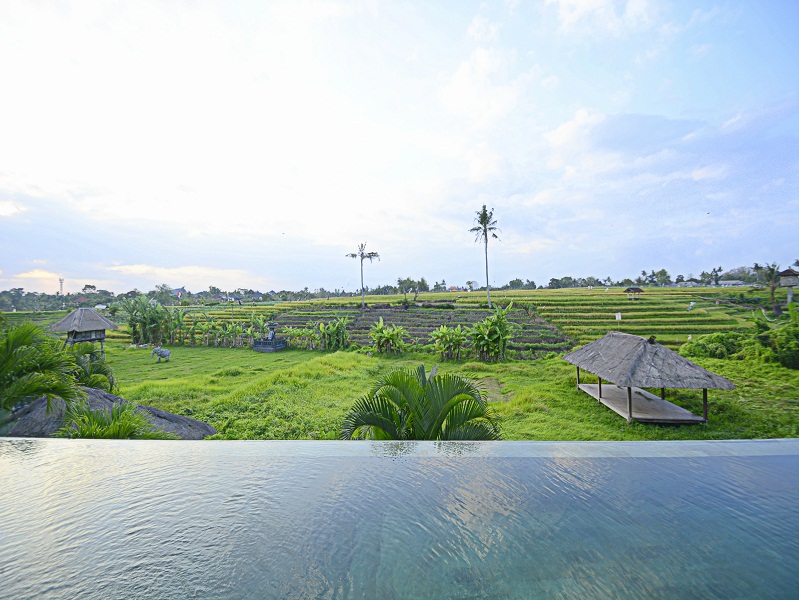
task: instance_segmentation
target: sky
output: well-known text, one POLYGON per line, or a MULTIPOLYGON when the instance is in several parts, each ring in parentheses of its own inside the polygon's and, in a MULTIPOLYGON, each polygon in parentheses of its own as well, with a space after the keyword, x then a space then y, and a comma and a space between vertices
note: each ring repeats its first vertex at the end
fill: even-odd
POLYGON ((299 0, 273 1, 182 0, 92 1, 0 0, 0 288, 55 293, 62 277, 67 293, 89 284, 118 293, 165 284, 198 292, 210 288, 359 290, 359 262, 345 256, 365 242, 381 259, 364 265, 365 285, 373 287, 407 277, 456 285, 485 281, 484 247, 469 231, 482 204, 493 210, 500 239, 489 242, 489 281, 498 287, 517 277, 545 285, 552 277, 635 277, 640 271, 665 268, 674 276, 768 262, 789 266, 799 255, 799 3, 790 1, 508 0, 503 1, 299 0))

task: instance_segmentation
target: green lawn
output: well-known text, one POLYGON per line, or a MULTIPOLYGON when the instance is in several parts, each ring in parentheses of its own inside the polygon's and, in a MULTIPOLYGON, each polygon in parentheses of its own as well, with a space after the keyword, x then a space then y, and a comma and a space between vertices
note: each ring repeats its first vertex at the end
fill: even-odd
MULTIPOLYGON (((130 348, 119 342, 108 343, 108 359, 121 381, 120 395, 134 401, 203 420, 218 428, 218 439, 328 439, 336 436, 344 415, 354 401, 365 392, 380 373, 424 362, 429 368, 439 360, 431 354, 416 354, 395 359, 352 352, 323 353, 292 349, 274 354, 264 354, 245 349, 174 347, 170 363, 156 363, 147 349, 130 348)), ((700 364, 732 380, 738 389, 728 392, 711 390, 709 394, 709 425, 682 426, 628 425, 626 421, 585 394, 577 391, 574 367, 557 357, 542 360, 485 364, 473 361, 443 363, 439 369, 475 378, 487 392, 503 423, 503 438, 509 440, 614 440, 717 439, 791 437, 799 436, 799 373, 774 365, 735 361, 706 360, 700 364)), ((701 415, 701 392, 681 390, 669 393, 667 398, 701 415)))

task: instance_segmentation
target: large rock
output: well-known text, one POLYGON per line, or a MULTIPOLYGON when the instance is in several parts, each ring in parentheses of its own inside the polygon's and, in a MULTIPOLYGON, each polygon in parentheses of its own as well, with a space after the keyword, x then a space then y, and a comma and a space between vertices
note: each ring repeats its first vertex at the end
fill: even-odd
MULTIPOLYGON (((46 412, 46 401, 43 396, 12 415, 10 427, 3 435, 11 437, 51 437, 64 423, 65 402, 55 399, 51 402, 51 410, 46 412)), ((216 433, 215 429, 206 423, 187 417, 166 412, 153 407, 138 405, 139 410, 145 411, 155 428, 174 434, 185 440, 199 440, 216 433)), ((84 388, 87 394, 86 402, 91 409, 110 411, 114 404, 124 402, 122 398, 98 389, 84 388)))

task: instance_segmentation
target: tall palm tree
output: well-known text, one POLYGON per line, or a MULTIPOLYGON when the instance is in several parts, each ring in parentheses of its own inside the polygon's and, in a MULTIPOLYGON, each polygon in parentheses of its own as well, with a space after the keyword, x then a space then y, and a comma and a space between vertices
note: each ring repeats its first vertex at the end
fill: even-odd
POLYGON ((360 258, 361 293, 362 299, 362 308, 365 308, 364 288, 363 277, 363 263, 364 259, 368 259, 371 263, 376 257, 379 261, 379 254, 376 252, 365 252, 366 243, 362 243, 358 245, 358 251, 354 253, 349 253, 345 256, 352 258, 360 258))
POLYGON ((369 394, 359 399, 345 418, 341 434, 341 439, 417 440, 500 440, 499 421, 488 406, 481 392, 471 380, 452 374, 437 375, 437 366, 426 376, 424 365, 420 365, 417 369, 401 369, 393 371, 380 378, 369 394))
POLYGON ((489 237, 499 239, 495 232, 499 230, 496 225, 497 221, 493 219, 493 208, 489 211, 484 203, 480 211, 476 211, 475 226, 468 231, 475 233, 475 242, 483 241, 485 248, 485 259, 486 281, 488 304, 489 308, 492 308, 490 296, 490 290, 488 268, 488 257, 487 250, 489 237))

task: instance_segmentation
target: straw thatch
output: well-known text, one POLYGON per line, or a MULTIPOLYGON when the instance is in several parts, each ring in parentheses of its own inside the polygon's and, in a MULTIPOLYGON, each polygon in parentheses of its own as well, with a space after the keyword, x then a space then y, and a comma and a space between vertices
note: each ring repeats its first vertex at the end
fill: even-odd
POLYGON ((578 367, 596 375, 609 382, 624 387, 655 388, 718 389, 731 390, 735 387, 728 379, 714 374, 658 343, 654 342, 654 336, 648 339, 642 337, 618 332, 609 332, 602 338, 564 356, 565 360, 578 367))
POLYGON ((78 308, 70 313, 64 318, 58 322, 50 326, 50 330, 54 332, 83 332, 96 331, 108 329, 118 329, 118 325, 102 316, 98 314, 93 310, 89 308, 78 308))

